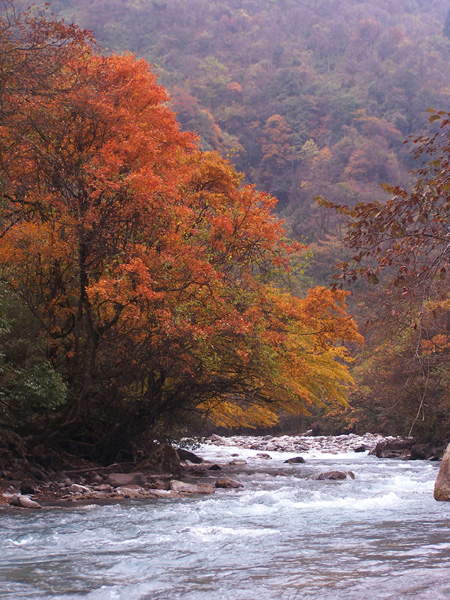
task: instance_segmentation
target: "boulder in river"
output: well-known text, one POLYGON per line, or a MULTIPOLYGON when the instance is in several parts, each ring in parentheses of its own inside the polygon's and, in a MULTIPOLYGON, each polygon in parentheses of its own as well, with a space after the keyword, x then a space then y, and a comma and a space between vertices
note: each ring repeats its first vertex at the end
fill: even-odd
POLYGON ((177 450, 176 451, 181 461, 185 461, 188 460, 192 463, 195 464, 199 464, 203 462, 203 459, 192 452, 188 451, 183 448, 177 448, 177 450))
MULTIPOLYGON (((347 478, 347 476, 350 472, 346 472, 340 471, 334 470, 336 471, 330 471, 321 473, 316 475, 311 478, 314 480, 343 480, 347 478)), ((353 477, 349 476, 354 479, 354 474, 353 477)))
POLYGON ((407 439, 400 439, 386 440, 378 443, 374 449, 369 454, 375 454, 379 458, 388 458, 411 459, 411 450, 416 441, 412 438, 407 439))
POLYGON ((285 460, 284 463, 291 464, 298 464, 305 463, 305 459, 303 457, 299 456, 285 460))
POLYGON ((226 478, 221 478, 216 480, 215 486, 216 488, 229 489, 236 489, 244 487, 242 483, 226 478))
POLYGON ((450 501, 450 444, 449 444, 444 454, 435 484, 434 491, 434 496, 435 500, 440 501, 450 501))

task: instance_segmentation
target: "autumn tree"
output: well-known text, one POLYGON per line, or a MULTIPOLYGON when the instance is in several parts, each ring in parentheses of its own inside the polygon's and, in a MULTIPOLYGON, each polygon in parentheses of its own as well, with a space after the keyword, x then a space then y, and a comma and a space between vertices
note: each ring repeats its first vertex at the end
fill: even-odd
MULTIPOLYGON (((448 274, 450 253, 449 228, 450 198, 448 193, 450 182, 450 113, 431 111, 430 121, 440 126, 432 136, 421 136, 413 140, 415 158, 421 165, 413 172, 417 182, 409 189, 385 186, 392 197, 385 202, 358 203, 354 208, 325 202, 347 218, 348 228, 344 243, 352 252, 352 259, 342 263, 338 281, 355 281, 360 277, 386 288, 382 291, 384 314, 377 322, 387 321, 392 332, 388 340, 377 340, 375 354, 366 365, 382 360, 390 366, 389 371, 382 369, 377 374, 392 394, 394 388, 387 381, 388 372, 397 372, 397 382, 403 381, 403 408, 409 434, 417 430, 419 420, 430 425, 424 435, 433 436, 433 430, 443 432, 438 423, 448 423, 450 414, 447 366, 450 337, 448 314, 448 274), (395 347, 397 357, 393 360, 392 351, 395 347)), ((367 380, 368 370, 363 369, 360 374, 367 380)))
POLYGON ((130 56, 102 56, 87 33, 33 13, 17 18, 9 13, 3 17, 0 44, 0 80, 4 90, 0 111, 1 223, 0 278, 9 298, 18 300, 33 320, 47 360, 67 391, 65 403, 54 403, 54 418, 40 430, 48 441, 109 461, 130 442, 191 412, 201 412, 226 425, 275 422, 279 411, 306 412, 310 403, 345 402, 345 386, 352 380, 344 363, 350 358, 344 343, 359 340, 354 322, 346 313, 344 292, 315 288, 303 300, 290 293, 288 279, 302 247, 287 240, 281 223, 273 215, 275 199, 242 183, 242 179, 227 162, 214 153, 199 152, 193 134, 182 132, 167 105, 168 98, 145 62, 130 56))

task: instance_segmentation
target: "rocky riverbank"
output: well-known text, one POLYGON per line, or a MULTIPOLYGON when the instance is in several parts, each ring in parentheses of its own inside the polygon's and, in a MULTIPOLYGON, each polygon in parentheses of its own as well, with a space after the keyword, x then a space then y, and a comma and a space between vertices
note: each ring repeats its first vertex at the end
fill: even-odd
POLYGON ((205 444, 209 444, 256 450, 263 452, 277 451, 282 452, 317 452, 331 454, 337 454, 349 452, 368 452, 380 458, 396 458, 408 460, 440 460, 445 449, 445 445, 437 447, 426 444, 419 444, 412 438, 403 439, 399 437, 385 436, 378 434, 367 433, 361 436, 353 434, 334 436, 314 436, 310 435, 273 437, 273 436, 224 436, 213 435, 205 440, 205 444))
MULTIPOLYGON (((352 434, 336 436, 233 436, 225 437, 213 435, 202 442, 207 446, 235 448, 234 459, 215 463, 206 461, 200 456, 181 448, 177 450, 166 444, 157 445, 146 459, 136 463, 117 463, 105 467, 97 465, 85 464, 75 469, 61 469, 57 471, 43 465, 31 464, 26 460, 14 460, 8 469, 0 470, 0 508, 15 507, 34 509, 50 506, 62 506, 75 503, 103 503, 124 499, 151 499, 174 498, 192 494, 212 494, 217 489, 237 489, 243 486, 227 476, 236 476, 236 469, 247 464, 239 454, 239 449, 257 451, 256 458, 263 460, 271 459, 270 452, 339 454, 353 452, 366 452, 383 458, 420 459, 438 460, 443 450, 416 444, 414 440, 389 437, 368 433, 362 436, 352 434)), ((330 479, 344 478, 353 474, 333 471, 318 475, 317 478, 330 479)), ((285 462, 289 465, 306 462, 302 456, 288 457, 285 462)))

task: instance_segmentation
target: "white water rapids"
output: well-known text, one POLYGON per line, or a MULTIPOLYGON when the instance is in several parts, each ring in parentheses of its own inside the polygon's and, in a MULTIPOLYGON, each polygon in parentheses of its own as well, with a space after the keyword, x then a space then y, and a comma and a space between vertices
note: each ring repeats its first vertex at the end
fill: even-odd
POLYGON ((328 454, 313 452, 302 453, 307 463, 290 465, 283 462, 294 453, 268 452, 272 460, 259 459, 255 450, 209 445, 196 450, 200 456, 224 464, 236 453, 248 463, 211 474, 211 478, 227 476, 244 484, 243 490, 218 490, 212 495, 170 499, 123 501, 100 506, 52 508, 39 511, 13 510, 0 512, 0 598, 15 600, 43 599, 146 600, 450 600, 450 503, 434 502, 433 487, 439 464, 425 461, 405 461, 375 458, 364 453, 328 454), (342 481, 315 481, 310 476, 333 469, 354 471, 355 478, 342 481))

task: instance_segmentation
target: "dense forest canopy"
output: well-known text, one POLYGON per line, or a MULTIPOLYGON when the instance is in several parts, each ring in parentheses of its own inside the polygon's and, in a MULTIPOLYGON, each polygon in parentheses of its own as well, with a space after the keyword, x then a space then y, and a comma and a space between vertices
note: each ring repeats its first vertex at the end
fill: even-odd
POLYGON ((383 198, 382 183, 406 185, 413 160, 402 142, 410 134, 420 134, 427 126, 426 108, 445 108, 449 105, 450 41, 444 27, 449 6, 447 0, 361 0, 249 0, 241 2, 209 0, 155 0, 147 3, 128 0, 81 1, 57 0, 52 5, 59 13, 94 31, 104 50, 137 52, 155 66, 163 84, 169 88, 178 117, 186 130, 199 131, 204 147, 229 155, 248 180, 278 197, 278 211, 286 218, 294 234, 314 242, 339 231, 339 221, 314 203, 314 196, 324 195, 332 201, 350 203, 383 198))

